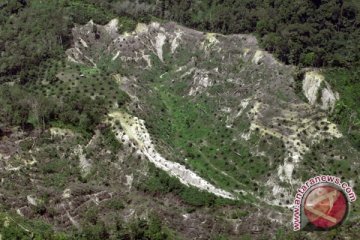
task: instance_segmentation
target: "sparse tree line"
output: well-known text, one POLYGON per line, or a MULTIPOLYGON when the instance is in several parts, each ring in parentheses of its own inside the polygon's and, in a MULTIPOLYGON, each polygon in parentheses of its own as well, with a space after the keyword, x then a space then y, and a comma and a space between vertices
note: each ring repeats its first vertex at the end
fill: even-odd
POLYGON ((88 97, 84 96, 71 95, 65 98, 61 101, 56 101, 53 99, 27 92, 25 88, 20 86, 0 86, 0 104, 2 107, 0 110, 0 122, 5 125, 12 126, 19 126, 25 130, 30 130, 36 127, 44 129, 48 127, 53 122, 60 122, 63 124, 76 127, 80 132, 85 133, 93 132, 94 128, 103 120, 102 117, 106 112, 103 100, 99 100, 95 101, 88 97))
POLYGON ((137 240, 135 239, 159 240, 172 239, 176 238, 175 234, 161 222, 160 218, 154 214, 150 215, 149 219, 132 219, 131 221, 125 222, 119 217, 115 219, 112 224, 106 224, 102 221, 98 219, 96 210, 87 210, 86 216, 88 223, 80 230, 69 231, 69 233, 57 232, 51 229, 49 225, 41 222, 30 222, 30 221, 18 223, 18 219, 15 219, 6 217, 0 213, 0 222, 2 226, 0 229, 0 235, 4 239, 19 239, 28 240, 32 239, 41 240, 86 240, 91 239, 95 240, 112 239, 137 240), (4 220, 8 222, 4 228, 4 220))

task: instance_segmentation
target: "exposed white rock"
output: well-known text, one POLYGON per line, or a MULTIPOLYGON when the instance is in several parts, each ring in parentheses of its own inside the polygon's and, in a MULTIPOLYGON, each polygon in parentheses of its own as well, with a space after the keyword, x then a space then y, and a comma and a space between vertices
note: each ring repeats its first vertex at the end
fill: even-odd
POLYGON ((225 107, 225 106, 221 108, 221 111, 225 113, 230 113, 231 112, 231 108, 229 107, 225 107))
POLYGON ((112 61, 114 61, 119 57, 120 51, 116 51, 118 52, 113 56, 112 61))
POLYGON ((166 35, 162 33, 158 33, 157 37, 156 38, 156 42, 155 46, 156 50, 158 56, 161 61, 165 61, 163 59, 163 45, 165 44, 166 36, 166 35))
POLYGON ((185 219, 183 220, 187 220, 190 216, 190 214, 184 214, 181 216, 185 219))
POLYGON ((216 37, 216 33, 207 33, 206 36, 206 40, 211 44, 215 44, 219 43, 219 41, 216 37))
POLYGON ((18 208, 16 211, 16 213, 20 216, 24 217, 24 215, 21 211, 21 208, 18 208))
POLYGON ((254 55, 253 60, 252 58, 252 62, 256 64, 260 64, 262 59, 264 58, 264 52, 260 50, 257 50, 254 55))
POLYGON ((242 138, 247 141, 250 139, 251 135, 251 131, 250 131, 246 133, 242 133, 241 135, 241 139, 242 138))
POLYGON ((310 104, 313 105, 315 104, 318 97, 319 87, 320 89, 321 84, 324 80, 324 76, 319 73, 316 71, 309 71, 311 72, 306 72, 305 75, 303 82, 303 90, 304 94, 307 98, 310 104))
MULTIPOLYGON (((190 68, 189 70, 182 74, 180 78, 183 78, 193 73, 196 69, 197 68, 190 68)), ((182 69, 181 70, 182 72, 182 69)))
POLYGON ((124 176, 126 177, 126 184, 129 188, 130 189, 131 189, 133 181, 133 174, 128 175, 124 176))
POLYGON ((81 37, 79 38, 82 45, 86 48, 88 47, 87 42, 86 44, 86 40, 85 42, 81 37))
POLYGON ((83 147, 81 145, 77 145, 79 146, 75 149, 74 153, 78 155, 79 159, 79 165, 82 176, 85 177, 90 173, 92 165, 91 162, 91 160, 86 158, 84 153, 83 152, 83 147))
POLYGON ((112 35, 117 33, 118 29, 118 24, 119 22, 117 18, 113 19, 106 25, 104 27, 108 32, 108 33, 112 35))
POLYGON ((317 71, 310 71, 305 73, 305 76, 303 82, 303 91, 309 102, 312 105, 320 104, 320 108, 324 110, 331 110, 335 107, 335 103, 339 98, 339 94, 333 91, 331 88, 330 84, 328 84, 325 80, 324 76, 317 71), (320 96, 321 102, 322 103, 316 102, 319 98, 320 96), (325 87, 320 87, 323 86, 325 87))
POLYGON ((38 200, 34 197, 30 195, 28 195, 27 198, 28 203, 34 206, 37 206, 38 204, 38 200))
POLYGON ((291 182, 292 178, 292 174, 294 169, 294 164, 292 163, 285 162, 283 166, 283 170, 286 177, 289 182, 291 182))
POLYGON ((75 135, 73 131, 69 129, 59 128, 55 127, 51 127, 53 128, 50 128, 50 133, 52 137, 57 136, 63 137, 66 136, 73 136, 75 135))
POLYGON ((236 114, 235 118, 236 118, 242 115, 243 111, 245 110, 249 103, 250 99, 251 98, 245 98, 247 99, 243 99, 240 104, 240 108, 241 107, 238 113, 236 114))
POLYGON ((148 31, 148 26, 146 24, 142 23, 138 23, 135 29, 135 32, 139 34, 140 33, 144 33, 148 31))
POLYGON ((339 98, 339 94, 338 93, 334 93, 331 89, 328 83, 326 87, 327 88, 322 89, 321 103, 322 101, 321 109, 326 110, 333 110, 334 107, 336 102, 339 98))
POLYGON ((176 35, 174 39, 172 40, 171 45, 171 53, 174 53, 179 45, 179 41, 181 38, 182 32, 178 30, 178 31, 175 32, 175 36, 176 35))
POLYGON ((146 54, 145 54, 144 50, 141 50, 141 54, 143 59, 145 60, 147 64, 147 68, 151 68, 152 66, 150 55, 146 54))
POLYGON ((62 198, 67 199, 71 197, 71 190, 67 188, 67 189, 64 190, 62 196, 62 198))
POLYGON ((221 42, 216 38, 217 34, 215 33, 207 33, 205 39, 201 44, 201 49, 202 49, 206 52, 204 53, 209 53, 210 48, 211 49, 215 49, 213 48, 216 47, 215 50, 217 47, 217 51, 221 50, 220 47, 216 46, 221 42))
POLYGON ((189 92, 190 97, 191 96, 195 95, 208 87, 213 85, 212 81, 209 78, 209 72, 206 70, 199 69, 195 69, 195 70, 193 78, 193 83, 191 88, 189 92))
MULTIPOLYGON (((214 194, 225 198, 234 199, 234 196, 230 193, 214 186, 184 166, 180 164, 175 162, 169 161, 162 157, 157 151, 152 143, 149 133, 148 133, 143 120, 139 119, 121 111, 116 111, 109 114, 109 115, 113 120, 111 121, 119 120, 127 136, 131 139, 136 142, 139 148, 146 157, 159 168, 165 171, 171 175, 177 177, 183 184, 187 185, 191 185, 200 189, 210 192, 214 194)), ((122 140, 121 134, 115 134, 118 140, 122 140)))
MULTIPOLYGON (((79 60, 76 60, 72 55, 71 57, 70 53, 68 53, 67 60, 71 62, 79 64, 83 64, 83 62, 79 60)), ((79 57, 76 58, 79 59, 79 57)))
POLYGON ((160 23, 158 22, 151 22, 150 25, 152 27, 155 29, 160 29, 160 23))
MULTIPOLYGON (((258 115, 268 107, 266 104, 260 103, 255 103, 254 108, 248 112, 255 117, 251 123, 250 130, 253 131, 258 130, 261 135, 270 135, 283 141, 287 154, 284 159, 284 163, 278 166, 277 178, 281 181, 291 184, 299 183, 298 180, 293 179, 292 174, 302 159, 304 154, 311 149, 305 144, 304 140, 297 135, 300 134, 305 130, 308 132, 307 143, 319 143, 324 137, 326 133, 327 137, 338 138, 343 137, 336 125, 332 123, 325 117, 319 120, 325 124, 328 128, 327 130, 319 130, 316 128, 317 122, 310 118, 300 116, 295 112, 284 110, 282 110, 283 119, 291 120, 291 124, 286 127, 289 132, 284 133, 276 128, 271 128, 258 123, 258 115)), ((297 108, 301 106, 293 106, 297 108)))

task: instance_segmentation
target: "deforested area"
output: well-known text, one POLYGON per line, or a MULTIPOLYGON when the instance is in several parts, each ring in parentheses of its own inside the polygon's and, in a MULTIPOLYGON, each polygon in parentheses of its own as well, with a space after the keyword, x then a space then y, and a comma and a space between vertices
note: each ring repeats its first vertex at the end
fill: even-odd
POLYGON ((346 221, 338 227, 325 232, 292 230, 293 204, 298 189, 306 180, 319 175, 333 175, 350 184, 358 195, 360 152, 359 25, 359 5, 356 1, 324 0, 289 1, 285 0, 201 1, 147 0, 128 1, 120 0, 2 0, 0 4, 0 239, 329 239, 358 239, 359 201, 353 202, 346 221))

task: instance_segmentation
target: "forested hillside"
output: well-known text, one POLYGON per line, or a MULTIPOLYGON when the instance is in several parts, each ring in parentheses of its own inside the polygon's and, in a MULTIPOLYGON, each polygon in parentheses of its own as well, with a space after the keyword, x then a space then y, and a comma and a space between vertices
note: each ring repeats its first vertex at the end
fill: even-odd
POLYGON ((136 1, 116 1, 96 0, 74 1, 64 0, 43 4, 29 3, 37 1, 15 0, 3 2, 0 7, 1 15, 0 22, 3 26, 0 31, 0 50, 2 54, 2 62, 0 68, 0 77, 4 78, 8 74, 19 74, 20 80, 26 82, 37 72, 33 67, 41 65, 42 61, 51 58, 59 58, 63 49, 68 47, 71 27, 75 23, 84 23, 91 19, 98 23, 103 24, 115 16, 122 16, 126 24, 130 24, 135 20, 148 20, 155 16, 161 18, 175 21, 196 29, 228 34, 233 33, 256 33, 265 49, 273 53, 282 61, 286 63, 304 66, 325 67, 352 67, 359 64, 360 21, 358 4, 354 1, 332 0, 293 1, 289 0, 278 1, 274 0, 248 0, 244 1, 222 0, 185 1, 163 0, 159 2, 150 0, 136 1), (132 18, 125 19, 128 15, 132 18))
MULTIPOLYGON (((295 234, 286 227, 294 186, 311 174, 334 174, 358 184, 358 161, 360 154, 360 5, 358 0, 0 0, 0 239, 240 239, 270 239, 274 234, 279 239, 313 239, 320 235, 295 234), (311 105, 304 95, 303 81, 307 72, 314 72, 325 79, 317 91, 328 90, 333 98, 333 105, 328 108, 319 108, 322 95, 315 92, 316 104, 311 105), (223 199, 194 185, 187 186, 179 176, 190 171, 214 186, 227 191, 238 198, 223 199), (174 176, 165 171, 171 163, 182 164, 184 170, 174 176), (168 161, 159 170, 156 161, 163 158, 168 161)), ((323 234, 324 239, 336 236, 357 236, 356 218, 359 210, 357 204, 350 224, 323 234)))
POLYGON ((246 0, 242 1, 230 0, 204 0, 200 1, 178 0, 163 0, 159 1, 149 0, 128 1, 120 0, 86 0, 90 2, 111 9, 119 14, 131 15, 137 18, 146 18, 151 15, 164 19, 172 20, 196 29, 227 34, 236 33, 256 33, 265 49, 272 52, 282 61, 290 64, 319 67, 328 66, 350 67, 355 64, 359 64, 359 57, 357 53, 359 51, 360 31, 359 3, 355 0, 246 0))
MULTIPOLYGON (((111 0, 113 1, 100 0, 70 1, 64 0, 46 4, 30 4, 24 0, 5 1, 1 6, 1 17, 0 21, 4 26, 1 30, 0 49, 3 53, 3 59, 0 70, 0 76, 10 73, 17 73, 19 69, 30 68, 30 64, 38 64, 37 59, 44 59, 57 56, 61 53, 61 49, 69 44, 69 29, 75 23, 84 23, 90 19, 98 23, 105 23, 113 16, 130 16, 138 20, 148 20, 153 16, 178 22, 190 27, 197 29, 227 34, 234 33, 256 33, 265 49, 273 53, 283 62, 297 65, 321 67, 326 66, 339 67, 351 67, 359 64, 360 21, 358 4, 354 1, 334 0, 309 0, 305 1, 281 0, 251 0, 241 1, 227 0, 179 1, 169 0, 155 1, 151 0, 135 1, 111 0), (35 41, 28 42, 33 35, 35 41), (16 13, 16 17, 9 16, 16 13)), ((35 73, 28 71, 30 75, 35 73)))
POLYGON ((233 33, 255 32, 258 36, 266 50, 272 52, 283 62, 297 65, 321 67, 326 66, 345 66, 349 67, 355 64, 359 64, 359 50, 360 32, 359 28, 360 20, 358 8, 354 2, 343 0, 270 0, 249 0, 243 1, 225 0, 221 1, 211 0, 204 1, 163 1, 161 16, 180 22, 192 27, 226 34, 233 33))
MULTIPOLYGON (((358 147, 359 125, 360 117, 347 109, 352 109, 359 98, 359 92, 354 84, 358 84, 357 70, 360 62, 360 25, 359 4, 355 1, 331 0, 266 0, 247 0, 243 1, 223 0, 182 1, 166 0, 159 1, 149 0, 128 1, 120 0, 76 0, 46 1, 6 0, 1 3, 0 8, 0 50, 1 54, 0 73, 0 82, 14 81, 23 85, 45 76, 49 79, 55 79, 56 68, 61 65, 59 61, 64 59, 64 52, 71 42, 71 28, 76 24, 83 24, 92 19, 95 23, 104 24, 114 17, 119 17, 121 22, 119 31, 130 31, 134 29, 137 21, 146 22, 156 18, 171 20, 196 29, 227 34, 238 33, 255 33, 263 47, 277 56, 279 60, 287 64, 292 64, 302 67, 321 67, 332 68, 331 75, 344 80, 332 80, 337 90, 347 94, 339 105, 334 118, 354 140, 354 144, 358 147), (345 88, 344 81, 351 85, 345 88), (335 69, 340 67, 345 70, 335 69)), ((51 115, 43 119, 51 119, 51 115)))

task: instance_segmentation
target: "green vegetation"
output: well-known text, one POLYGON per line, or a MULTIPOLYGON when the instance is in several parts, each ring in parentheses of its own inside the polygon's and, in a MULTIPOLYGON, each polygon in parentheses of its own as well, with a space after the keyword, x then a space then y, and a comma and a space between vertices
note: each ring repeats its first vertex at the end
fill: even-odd
POLYGON ((2 239, 16 239, 29 240, 34 239, 41 240, 45 239, 58 240, 65 240, 70 239, 67 234, 61 233, 57 233, 52 230, 51 226, 40 221, 29 221, 15 215, 11 215, 4 213, 2 209, 0 212, 0 235, 2 239))
POLYGON ((193 1, 147 0, 136 2, 120 0, 107 1, 103 0, 67 1, 51 1, 44 3, 40 1, 32 1, 26 5, 23 1, 13 1, 1 9, 0 23, 5 24, 5 28, 1 30, 0 39, 0 49, 8 50, 13 47, 12 55, 5 55, 0 70, 0 76, 20 71, 31 77, 35 72, 34 67, 50 58, 57 57, 59 60, 64 48, 69 45, 69 28, 74 23, 83 24, 92 19, 97 23, 103 24, 114 17, 120 16, 120 31, 128 31, 134 28, 135 24, 134 19, 141 21, 148 21, 155 17, 172 20, 200 30, 225 33, 246 33, 253 32, 257 34, 261 43, 265 49, 274 53, 282 62, 298 65, 321 67, 326 66, 350 67, 352 65, 359 65, 359 59, 356 53, 360 50, 358 44, 360 39, 359 24, 359 4, 354 1, 345 1, 329 0, 325 1, 309 0, 296 0, 271 1, 253 0, 239 1, 227 0, 219 2, 211 0, 193 1), (6 17, 16 13, 18 18, 10 20, 6 17), (45 37, 48 44, 40 44, 45 37), (29 44, 26 39, 36 39, 29 44), (30 50, 37 47, 36 54, 30 50), (13 28, 21 24, 24 28, 13 28), (45 23, 47 31, 42 30, 45 23), (4 45, 12 39, 12 43, 4 45))
POLYGON ((212 207, 224 205, 233 205, 240 204, 240 202, 221 198, 207 192, 199 190, 193 187, 188 187, 183 185, 177 178, 170 176, 165 172, 157 168, 153 164, 149 163, 149 177, 147 177, 146 181, 142 181, 138 184, 137 188, 142 191, 149 193, 155 196, 164 195, 170 193, 174 194, 180 198, 184 203, 193 207, 212 207))
POLYGON ((255 0, 237 1, 227 0, 219 2, 208 0, 198 2, 180 1, 176 4, 170 4, 170 1, 164 0, 165 7, 162 11, 171 11, 170 18, 189 26, 214 32, 233 33, 255 32, 259 37, 261 44, 268 50, 272 52, 283 62, 297 65, 312 66, 318 67, 323 66, 349 66, 360 63, 357 53, 359 49, 358 43, 360 39, 359 22, 359 8, 354 1, 345 1, 329 0, 325 1, 305 0, 297 0, 269 1, 255 0))
POLYGON ((31 94, 22 87, 20 86, 0 85, 0 102, 2 107, 0 111, 0 121, 4 124, 12 125, 16 125, 20 126, 25 129, 27 127, 31 124, 31 127, 38 126, 42 126, 50 121, 50 117, 54 112, 53 108, 55 104, 53 101, 47 99, 40 95, 31 94))
MULTIPOLYGON (((111 19, 116 17, 116 15, 104 9, 100 6, 96 6, 92 4, 89 3, 89 1, 76 0, 66 1, 63 0, 60 6, 66 10, 68 15, 71 19, 73 23, 84 24, 86 24, 91 18, 95 23, 103 25, 108 23, 111 19)), ((128 19, 124 20, 128 21, 128 19)))
MULTIPOLYGON (((260 141, 260 135, 252 134, 250 139, 246 141, 239 136, 249 129, 250 123, 245 114, 235 120, 232 127, 227 127, 227 113, 219 114, 221 102, 227 102, 229 107, 238 108, 239 99, 231 94, 234 85, 223 80, 228 76, 224 76, 218 82, 208 88, 206 93, 199 93, 194 96, 189 96, 189 79, 181 79, 182 72, 176 72, 179 66, 190 60, 193 55, 199 58, 203 57, 196 52, 192 55, 185 50, 177 54, 176 59, 172 58, 168 53, 168 46, 164 46, 164 55, 166 60, 162 63, 156 57, 152 58, 153 67, 140 76, 143 86, 139 91, 138 95, 142 103, 146 106, 144 112, 140 112, 139 117, 145 120, 148 130, 155 141, 167 146, 171 149, 170 159, 178 161, 194 170, 200 175, 215 185, 227 190, 246 189, 260 194, 264 193, 254 179, 266 179, 269 166, 272 171, 275 166, 270 167, 268 162, 277 161, 283 158, 284 150, 281 141, 260 141), (252 152, 270 150, 268 156, 253 156, 252 152), (147 92, 150 88, 153 94, 142 94, 142 90, 147 92), (178 79, 176 82, 171 79, 178 79)), ((217 56, 213 56, 212 63, 199 61, 198 67, 206 70, 212 68, 221 61, 217 56)), ((159 149, 165 157, 169 152, 165 149, 159 149)), ((194 72, 185 77, 191 79, 198 73, 194 72)), ((126 74, 133 74, 130 69, 126 74)))
POLYGON ((29 221, 17 216, 11 216, 0 211, 0 236, 4 239, 16 239, 29 240, 33 239, 40 240, 85 240, 92 239, 96 240, 111 239, 133 239, 131 240, 142 239, 155 240, 178 239, 172 230, 166 227, 156 215, 151 214, 148 220, 138 219, 134 219, 127 223, 123 222, 119 218, 112 226, 106 225, 102 222, 97 220, 96 216, 91 217, 89 212, 88 215, 94 221, 89 221, 82 231, 73 230, 71 233, 67 234, 60 232, 56 232, 47 224, 40 221, 29 221))
MULTIPOLYGON (((111 108, 122 108, 129 100, 129 96, 121 90, 113 75, 132 76, 138 80, 137 95, 139 102, 126 106, 144 120, 159 152, 167 158, 182 163, 213 184, 226 190, 243 190, 261 197, 268 191, 261 183, 269 178, 285 157, 285 147, 281 141, 270 136, 261 136, 257 128, 248 139, 242 135, 250 126, 249 118, 245 114, 238 116, 229 126, 228 121, 232 116, 223 107, 245 112, 254 106, 249 106, 244 110, 239 107, 239 98, 233 91, 237 86, 229 80, 232 73, 241 74, 247 63, 240 60, 232 66, 221 66, 223 56, 214 54, 207 60, 201 50, 194 52, 182 45, 173 56, 168 41, 164 47, 164 64, 153 54, 151 58, 152 67, 141 71, 130 63, 111 60, 112 56, 103 55, 101 51, 94 53, 100 56, 96 68, 66 62, 64 53, 72 44, 71 28, 76 24, 84 24, 91 20, 103 25, 113 18, 119 18, 119 32, 131 32, 139 21, 146 22, 156 17, 175 21, 196 29, 224 33, 255 33, 262 47, 276 55, 282 62, 299 66, 332 67, 325 70, 326 79, 341 96, 330 118, 339 126, 346 138, 329 140, 311 146, 312 151, 306 153, 300 167, 293 172, 295 178, 304 180, 321 173, 350 178, 357 184, 358 171, 350 161, 358 158, 358 151, 348 151, 349 141, 356 150, 360 150, 360 103, 359 55, 360 29, 359 4, 354 1, 332 0, 246 0, 242 1, 226 0, 219 1, 207 0, 196 1, 146 0, 137 1, 109 0, 14 0, 0 2, 0 131, 17 126, 24 130, 25 140, 20 142, 20 153, 5 161, 20 167, 18 172, 6 172, 4 178, 19 181, 5 181, 1 186, 5 194, 17 194, 20 189, 30 193, 26 185, 31 178, 41 190, 39 206, 31 206, 29 211, 37 217, 51 219, 54 209, 48 207, 50 194, 60 196, 69 183, 100 186, 112 188, 124 174, 138 167, 142 156, 126 155, 122 166, 118 165, 124 149, 104 120, 111 108), (101 133, 95 145, 85 149, 84 153, 92 162, 90 175, 82 177, 74 146, 88 143, 96 128, 101 133), (228 72, 211 83, 205 94, 200 87, 189 96, 190 83, 197 75, 220 66, 220 73, 228 72), (69 128, 76 137, 63 139, 49 135, 49 127, 69 128), (178 68, 190 62, 191 58, 195 59, 196 71, 186 75, 178 68), (33 165, 23 165, 26 159, 31 161, 32 157, 37 160, 33 165)), ((34 220, 28 221, 1 209, 0 214, 0 239, 176 239, 175 234, 153 213, 145 220, 136 218, 126 223, 119 219, 107 222, 101 218, 101 206, 117 213, 126 208, 127 201, 116 197, 80 213, 82 230, 70 229, 66 234, 54 231, 50 225, 34 220)), ((226 200, 192 187, 185 186, 177 179, 150 164, 148 174, 143 181, 134 183, 141 195, 158 197, 162 200, 169 196, 177 199, 191 212, 198 208, 238 207, 255 200, 251 194, 244 196, 239 191, 240 201, 226 200)), ((250 217, 250 211, 240 209, 227 214, 234 220, 250 217)), ((279 229, 276 235, 277 239, 298 239, 296 235, 279 229)), ((250 66, 243 76, 246 82, 248 73, 254 78, 267 78, 250 66)), ((285 92, 275 89, 275 95, 280 101, 287 102, 291 100, 285 92)), ((301 73, 296 78, 295 91, 302 96, 301 73)), ((251 89, 241 96, 246 99, 256 91, 251 89)), ((354 203, 353 213, 357 214, 358 204, 354 203)), ((227 239, 222 234, 213 239, 227 239)), ((253 235, 244 235, 243 239, 250 239, 253 235)), ((334 231, 329 234, 332 238, 338 233, 334 231)))
POLYGON ((210 0, 192 1, 182 0, 178 1, 166 0, 157 1, 153 0, 144 0, 136 2, 120 0, 114 0, 109 2, 105 0, 92 0, 94 4, 105 7, 120 14, 122 13, 129 14, 138 19, 148 19, 153 16, 178 22, 192 28, 208 31, 227 34, 236 33, 256 33, 263 47, 274 54, 283 62, 298 65, 320 67, 328 66, 339 67, 349 67, 360 63, 358 58, 360 35, 359 26, 360 22, 359 13, 360 6, 356 0, 327 0, 323 1, 317 0, 284 0, 280 1, 276 0, 265 1, 261 0, 250 0, 238 1, 230 0, 216 1, 210 0))
POLYGON ((334 123, 338 124, 342 131, 348 138, 352 144, 356 149, 360 150, 360 110, 359 106, 360 98, 360 72, 358 68, 353 68, 348 70, 342 69, 332 69, 325 71, 325 75, 326 79, 331 85, 340 95, 340 100, 336 104, 335 110, 333 113, 331 118, 334 123))
MULTIPOLYGON (((70 65, 66 67, 64 51, 70 46, 71 36, 71 29, 75 23, 82 24, 92 19, 97 23, 104 24, 117 15, 109 11, 85 1, 42 1, 36 0, 31 2, 21 1, 12 1, 3 5, 0 10, 2 16, 9 16, 1 19, 0 38, 0 52, 2 52, 2 59, 0 67, 0 83, 7 82, 14 82, 8 85, 4 84, 0 85, 0 120, 4 126, 20 126, 24 129, 32 129, 38 127, 44 129, 49 126, 64 126, 77 131, 88 137, 93 131, 95 126, 101 122, 108 109, 115 103, 119 106, 123 105, 127 99, 126 94, 119 90, 117 85, 109 74, 103 70, 70 65)), ((123 15, 120 19, 120 24, 128 31, 133 25, 133 20, 123 15)))
POLYGON ((128 16, 120 16, 113 11, 106 9, 101 6, 92 4, 90 1, 71 0, 73 1, 63 0, 59 1, 55 0, 43 1, 38 0, 30 1, 15 0, 13 1, 6 1, 0 5, 0 52, 2 52, 2 60, 0 66, 0 83, 11 81, 19 82, 23 84, 34 81, 40 78, 44 77, 44 70, 46 65, 65 58, 64 52, 71 45, 71 28, 76 24, 83 24, 92 19, 95 23, 104 24, 113 18, 119 17, 121 31, 128 31, 135 28, 134 19, 128 16))
MULTIPOLYGON (((0 51, 3 52, 0 68, 0 82, 9 81, 14 81, 18 78, 23 83, 36 79, 39 73, 38 68, 49 59, 55 58, 59 59, 63 58, 64 50, 70 43, 69 32, 70 26, 70 22, 65 19, 65 11, 57 1, 49 1, 45 2, 37 1, 32 1, 23 7, 19 8, 19 3, 15 5, 5 3, 5 7, 1 8, 1 15, 11 15, 14 11, 17 12, 16 17, 8 17, 2 21, 0 33, 0 51)), ((14 2, 21 2, 19 1, 11 1, 14 2)))
MULTIPOLYGON (((44 86, 38 85, 38 89, 33 92, 26 91, 25 87, 14 85, 16 86, 0 85, 0 101, 2 108, 0 111, 0 119, 3 124, 20 126, 24 129, 32 129, 36 127, 40 127, 44 129, 49 126, 54 126, 59 127, 64 126, 75 130, 86 136, 93 133, 95 126, 101 122, 109 107, 113 102, 117 102, 121 106, 127 99, 126 94, 121 91, 115 89, 116 83, 112 82, 114 86, 106 92, 103 98, 100 96, 95 99, 85 95, 84 90, 79 91, 70 89, 68 94, 61 97, 63 93, 60 91, 50 96, 44 96, 43 89, 47 89, 47 85, 44 86), (109 94, 109 90, 114 92, 113 94, 109 94)), ((60 85, 55 85, 55 89, 59 89, 64 88, 60 85)), ((80 85, 81 89, 84 86, 80 85)))

